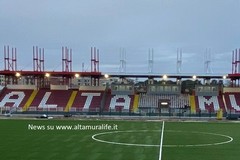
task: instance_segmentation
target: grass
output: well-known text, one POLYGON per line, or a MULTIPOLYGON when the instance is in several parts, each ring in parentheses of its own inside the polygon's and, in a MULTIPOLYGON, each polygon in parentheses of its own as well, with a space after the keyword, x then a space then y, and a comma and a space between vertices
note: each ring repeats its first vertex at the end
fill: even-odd
MULTIPOLYGON (((160 131, 162 122, 136 121, 130 121, 78 120, 19 120, 8 119, 4 120, 0 120, 0 155, 1 159, 16 160, 77 160, 77 159, 86 160, 158 160, 159 152, 159 147, 126 146, 122 145, 101 143, 93 140, 92 135, 102 132, 113 132, 106 130, 90 130, 70 129, 57 129, 56 126, 71 126, 73 127, 78 125, 93 126, 105 124, 118 127, 116 131, 127 131, 118 133, 104 134, 96 137, 102 140, 122 143, 141 144, 152 144, 159 145, 161 135, 160 131)), ((166 122, 165 126, 163 144, 168 145, 211 144, 229 140, 228 138, 207 133, 213 133, 222 134, 230 136, 234 139, 231 143, 221 145, 182 147, 170 147, 164 146, 163 151, 162 160, 236 160, 236 157, 240 157, 239 147, 240 145, 240 123, 197 122, 166 122), (206 134, 198 132, 207 132, 206 134)))

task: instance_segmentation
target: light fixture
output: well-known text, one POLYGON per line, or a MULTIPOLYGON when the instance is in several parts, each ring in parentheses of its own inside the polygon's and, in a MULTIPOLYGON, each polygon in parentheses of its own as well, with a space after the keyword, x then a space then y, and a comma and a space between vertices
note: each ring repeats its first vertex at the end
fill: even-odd
POLYGON ((22 75, 18 72, 16 72, 15 76, 18 77, 20 77, 22 75))
POLYGON ((50 77, 50 74, 48 73, 45 74, 46 77, 50 77))
POLYGON ((106 79, 110 77, 109 76, 108 74, 104 74, 104 76, 106 79))
POLYGON ((161 105, 165 106, 168 105, 168 102, 161 102, 161 105))
POLYGON ((167 80, 168 78, 168 76, 167 75, 163 75, 163 80, 167 80))
POLYGON ((196 77, 198 76, 194 75, 191 77, 195 80, 198 78, 196 77))
POLYGON ((76 78, 79 78, 80 75, 77 73, 75 75, 76 78))

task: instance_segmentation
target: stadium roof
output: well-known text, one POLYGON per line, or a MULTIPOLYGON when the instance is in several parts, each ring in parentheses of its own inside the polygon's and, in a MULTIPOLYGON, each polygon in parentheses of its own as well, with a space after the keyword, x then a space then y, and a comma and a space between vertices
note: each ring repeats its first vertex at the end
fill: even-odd
POLYGON ((188 78, 193 78, 191 77, 196 76, 197 78, 210 79, 223 79, 223 76, 229 77, 227 75, 219 74, 192 74, 194 73, 190 74, 166 74, 158 73, 160 74, 156 73, 106 73, 111 77, 117 77, 134 78, 150 78, 148 77, 155 78, 161 78, 165 75, 169 78, 175 78, 179 79, 188 78))
POLYGON ((45 76, 46 73, 48 73, 52 76, 67 77, 73 77, 77 74, 80 76, 87 77, 91 77, 89 76, 95 77, 93 76, 100 77, 104 77, 105 74, 107 74, 111 77, 130 78, 163 78, 163 76, 167 76, 167 78, 171 78, 182 79, 186 78, 189 79, 193 78, 193 76, 196 76, 196 78, 203 79, 223 79, 225 75, 225 78, 235 79, 239 79, 240 78, 240 74, 225 74, 227 75, 221 74, 199 74, 189 73, 173 74, 153 73, 121 73, 117 72, 113 73, 91 72, 72 72, 52 71, 24 71, 22 70, 18 71, 0 70, 0 75, 2 75, 15 76, 17 72, 18 73, 22 76, 45 76))
POLYGON ((1 70, 0 73, 0 75, 8 75, 13 76, 17 74, 15 73, 19 73, 22 76, 45 76, 46 73, 50 74, 52 76, 65 76, 72 77, 76 75, 74 74, 79 74, 79 76, 101 76, 101 72, 70 72, 54 71, 15 71, 1 70))

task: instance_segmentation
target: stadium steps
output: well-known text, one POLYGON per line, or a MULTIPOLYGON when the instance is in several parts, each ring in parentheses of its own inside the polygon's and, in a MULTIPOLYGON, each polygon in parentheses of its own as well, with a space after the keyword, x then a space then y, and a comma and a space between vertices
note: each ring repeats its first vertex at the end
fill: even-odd
POLYGON ((25 104, 23 108, 23 111, 27 111, 33 101, 36 96, 38 92, 38 90, 33 90, 33 91, 31 95, 25 104))
POLYGON ((227 111, 226 106, 225 100, 224 96, 220 95, 222 96, 217 96, 219 104, 220 110, 221 108, 223 112, 226 112, 227 111))
POLYGON ((224 109, 225 113, 228 109, 227 106, 226 98, 225 100, 225 95, 222 95, 222 98, 225 110, 224 109))
POLYGON ((67 112, 69 112, 72 106, 77 94, 77 91, 73 91, 71 94, 70 98, 66 106, 64 111, 67 112))
POLYGON ((196 109, 195 96, 189 96, 190 105, 191 109, 191 113, 196 113, 196 109))
POLYGON ((133 108, 133 112, 137 112, 139 104, 139 95, 135 94, 134 97, 133 108))
POLYGON ((1 97, 5 96, 5 93, 7 89, 8 88, 4 87, 0 90, 0 98, 3 99, 1 97))
POLYGON ((101 101, 100 112, 103 112, 106 104, 106 100, 108 91, 108 89, 104 89, 106 90, 103 92, 102 100, 101 101))

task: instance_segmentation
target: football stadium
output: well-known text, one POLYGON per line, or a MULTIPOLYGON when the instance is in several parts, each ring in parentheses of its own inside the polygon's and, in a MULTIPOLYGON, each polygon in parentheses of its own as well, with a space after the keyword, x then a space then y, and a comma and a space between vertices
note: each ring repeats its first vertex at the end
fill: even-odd
POLYGON ((82 72, 72 71, 72 50, 67 47, 62 47, 62 71, 49 71, 44 69, 44 49, 33 45, 33 70, 17 70, 17 57, 16 49, 5 45, 3 51, 4 59, 4 67, 0 72, 1 77, 0 106, 1 119, 0 124, 0 133, 1 141, 0 145, 1 159, 30 159, 41 160, 46 159, 73 160, 77 159, 92 160, 124 160, 150 160, 184 160, 203 160, 225 159, 234 160, 240 156, 238 149, 240 144, 240 129, 238 120, 240 115, 240 92, 239 88, 240 70, 240 50, 234 50, 232 56, 232 72, 226 75, 203 74, 193 75, 177 73, 167 75, 155 74, 151 72, 143 74, 131 74, 124 72, 124 60, 120 60, 122 69, 118 72, 110 74, 102 73, 99 69, 99 50, 94 47, 90 48, 90 56, 91 70, 82 72))

